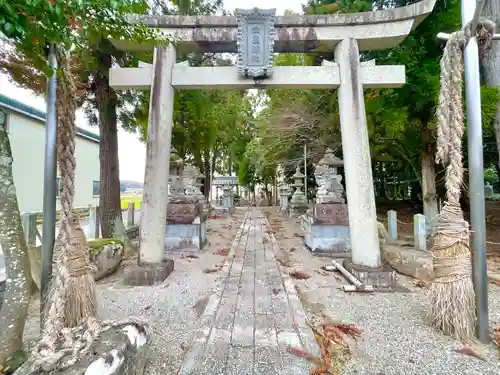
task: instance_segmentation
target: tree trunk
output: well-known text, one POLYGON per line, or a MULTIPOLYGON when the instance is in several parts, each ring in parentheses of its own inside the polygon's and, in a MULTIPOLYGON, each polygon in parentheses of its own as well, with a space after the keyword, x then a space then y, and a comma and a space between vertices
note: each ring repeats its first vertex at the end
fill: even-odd
POLYGON ((210 190, 211 192, 214 175, 215 170, 216 166, 217 157, 215 149, 214 150, 212 153, 211 163, 211 167, 210 172, 211 172, 210 177, 210 179, 209 192, 210 190))
MULTIPOLYGON (((483 68, 484 78, 487 85, 491 87, 496 87, 500 90, 500 41, 493 40, 492 43, 491 49, 487 55, 482 60, 481 58, 483 68)), ((483 8, 482 15, 496 23, 497 29, 500 24, 500 0, 488 0, 483 8)), ((500 100, 498 100, 496 108, 496 114, 493 120, 493 126, 495 133, 496 144, 499 157, 499 167, 500 165, 500 100)))
POLYGON ((436 190, 436 173, 435 168, 434 153, 428 149, 424 149, 421 154, 422 178, 423 211, 425 216, 428 233, 431 233, 434 228, 435 227, 438 213, 438 204, 436 190))
POLYGON ((99 71, 96 75, 95 80, 95 93, 96 105, 98 112, 100 136, 99 150, 100 164, 100 182, 99 215, 102 233, 102 238, 110 238, 115 236, 115 225, 117 221, 122 222, 120 187, 118 150, 117 103, 117 96, 115 92, 109 85, 109 70, 112 65, 111 55, 96 52, 99 62, 99 71))
POLYGON ((210 192, 212 184, 212 172, 210 166, 210 151, 207 149, 203 151, 203 169, 204 169, 203 173, 205 177, 204 190, 205 199, 208 201, 210 200, 210 192))
POLYGON ((12 154, 6 126, 2 125, 0 130, 0 245, 4 256, 6 269, 6 280, 3 303, 0 300, 0 370, 7 359, 22 349, 22 339, 29 303, 31 279, 29 272, 29 261, 27 248, 23 232, 12 172, 12 154))

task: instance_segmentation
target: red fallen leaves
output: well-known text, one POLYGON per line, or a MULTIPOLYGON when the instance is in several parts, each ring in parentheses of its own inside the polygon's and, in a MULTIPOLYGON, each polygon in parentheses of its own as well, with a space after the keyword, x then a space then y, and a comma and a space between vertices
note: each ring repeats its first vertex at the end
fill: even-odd
POLYGON ((274 289, 271 289, 272 293, 275 295, 279 294, 280 290, 281 289, 276 288, 272 288, 274 289))
POLYGON ((426 289, 429 288, 429 283, 427 283, 421 280, 416 280, 414 284, 417 287, 426 289))
POLYGON ((203 269, 203 273, 214 273, 220 271, 223 267, 223 265, 215 265, 212 267, 203 269))
POLYGON ((209 215, 208 218, 211 219, 219 219, 223 218, 223 216, 213 215, 209 215))
POLYGON ((465 346, 459 349, 452 350, 458 353, 474 357, 480 360, 486 361, 485 360, 485 359, 475 352, 472 348, 465 346))
POLYGON ((221 248, 217 250, 214 254, 216 255, 223 256, 227 256, 230 250, 229 248, 225 247, 223 248, 221 248))
POLYGON ((350 337, 356 340, 360 336, 362 332, 359 328, 352 324, 325 324, 322 326, 323 330, 323 336, 332 341, 340 345, 346 345, 345 338, 350 337))
MULTIPOLYGON (((498 326, 494 328, 493 337, 493 341, 500 349, 500 326, 498 326)), ((498 357, 499 359, 500 357, 500 351, 498 357)))
POLYGON ((195 254, 183 254, 179 257, 182 259, 199 259, 199 256, 195 254))
POLYGON ((489 282, 495 285, 500 286, 500 281, 492 278, 489 278, 489 282))
MULTIPOLYGON (((343 324, 333 323, 330 318, 325 317, 325 323, 322 324, 316 327, 311 327, 317 336, 319 345, 321 346, 322 358, 325 364, 331 364, 333 360, 334 355, 339 355, 336 347, 341 346, 346 352, 344 353, 349 353, 349 346, 346 340, 347 336, 356 339, 361 335, 361 330, 354 325, 350 324, 343 324)), ((335 375, 331 370, 332 366, 319 366, 310 373, 312 374, 326 374, 335 375)))
POLYGON ((289 275, 296 279, 302 280, 309 279, 311 276, 302 271, 298 270, 294 270, 290 272, 289 275))
POLYGON ((288 347, 286 351, 298 357, 303 358, 319 366, 323 366, 327 365, 322 361, 322 359, 310 353, 303 349, 294 347, 288 347))

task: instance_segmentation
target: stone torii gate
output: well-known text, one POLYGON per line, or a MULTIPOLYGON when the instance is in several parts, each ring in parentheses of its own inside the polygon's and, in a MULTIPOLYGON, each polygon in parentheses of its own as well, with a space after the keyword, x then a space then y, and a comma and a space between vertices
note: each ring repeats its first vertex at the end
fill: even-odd
POLYGON ((338 88, 348 208, 353 264, 363 270, 380 269, 381 261, 363 88, 398 88, 405 83, 405 66, 377 66, 374 61, 360 62, 360 51, 379 50, 395 47, 432 11, 436 0, 424 0, 406 7, 370 12, 313 16, 274 16, 274 10, 237 10, 237 16, 151 16, 133 15, 130 22, 141 22, 150 27, 155 27, 173 38, 175 45, 159 46, 148 44, 135 44, 128 40, 114 40, 115 47, 130 51, 154 51, 153 64, 136 68, 115 68, 110 70, 110 85, 117 90, 140 89, 151 89, 144 196, 142 213, 140 258, 142 266, 160 264, 164 258, 164 237, 166 228, 167 188, 171 142, 174 89, 236 88, 240 89, 263 88, 338 88), (187 62, 176 62, 176 52, 239 53, 238 66, 210 67, 189 67, 187 62), (335 62, 324 61, 322 66, 272 66, 272 54, 313 51, 335 51, 335 62))

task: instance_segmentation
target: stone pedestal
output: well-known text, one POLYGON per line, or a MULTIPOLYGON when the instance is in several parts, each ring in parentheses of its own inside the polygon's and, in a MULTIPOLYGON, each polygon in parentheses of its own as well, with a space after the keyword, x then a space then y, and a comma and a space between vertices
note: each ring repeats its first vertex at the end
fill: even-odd
POLYGON ((376 268, 368 267, 354 264, 350 259, 346 259, 343 263, 344 268, 362 283, 365 285, 373 285, 374 291, 383 292, 394 292, 396 284, 396 273, 392 268, 383 266, 376 268))
POLYGON ((155 284, 155 283, 164 281, 174 270, 174 263, 172 259, 166 259, 158 263, 152 264, 132 264, 125 267, 124 272, 124 277, 123 281, 125 285, 134 286, 149 286, 155 284))
POLYGON ((170 201, 167 210, 167 227, 164 240, 166 251, 177 250, 185 250, 199 251, 203 249, 206 244, 206 236, 207 216, 203 211, 204 206, 203 202, 195 198, 186 198, 175 198, 170 201))
POLYGON ((312 253, 316 255, 340 257, 350 256, 351 246, 349 224, 347 208, 347 204, 315 204, 312 211, 303 216, 302 222, 302 226, 305 235, 304 240, 307 247, 312 253))

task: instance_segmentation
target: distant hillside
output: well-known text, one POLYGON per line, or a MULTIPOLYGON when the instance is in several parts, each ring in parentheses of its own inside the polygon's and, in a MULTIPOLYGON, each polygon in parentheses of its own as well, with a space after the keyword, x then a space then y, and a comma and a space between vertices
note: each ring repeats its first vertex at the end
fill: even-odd
POLYGON ((138 189, 143 188, 143 184, 144 185, 142 182, 130 181, 126 181, 126 180, 120 182, 120 191, 123 192, 127 190, 128 189, 138 189))

